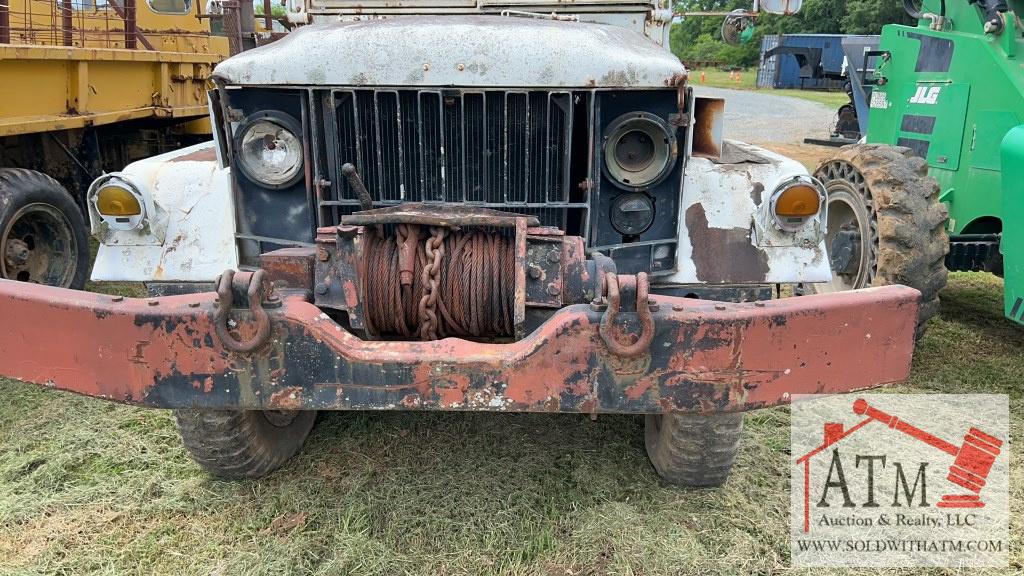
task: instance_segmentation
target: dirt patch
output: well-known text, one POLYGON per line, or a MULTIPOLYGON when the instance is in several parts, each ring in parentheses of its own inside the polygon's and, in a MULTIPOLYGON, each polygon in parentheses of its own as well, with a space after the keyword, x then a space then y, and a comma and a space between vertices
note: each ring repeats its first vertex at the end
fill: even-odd
POLYGON ((772 151, 801 162, 808 170, 812 172, 827 158, 833 156, 836 150, 835 148, 808 144, 770 143, 758 143, 757 145, 772 151))

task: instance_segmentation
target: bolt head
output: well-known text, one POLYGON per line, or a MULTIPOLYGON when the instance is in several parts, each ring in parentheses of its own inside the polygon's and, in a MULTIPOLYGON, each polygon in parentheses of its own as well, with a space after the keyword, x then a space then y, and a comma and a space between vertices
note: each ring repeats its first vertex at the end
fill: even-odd
POLYGON ((560 287, 553 283, 548 285, 547 289, 547 293, 553 296, 559 295, 561 291, 560 287))

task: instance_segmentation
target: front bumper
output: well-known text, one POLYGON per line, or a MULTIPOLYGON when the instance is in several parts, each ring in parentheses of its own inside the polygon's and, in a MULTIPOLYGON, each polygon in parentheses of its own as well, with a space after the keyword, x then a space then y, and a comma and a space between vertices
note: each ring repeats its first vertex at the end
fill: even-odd
MULTIPOLYGON (((607 413, 642 413, 740 411, 786 403, 792 394, 845 392, 899 381, 908 376, 919 292, 900 286, 736 304, 653 295, 654 337, 647 352, 629 359, 611 353, 598 333, 602 312, 589 305, 566 306, 524 339, 508 344, 478 343, 452 338, 428 342, 364 341, 351 334, 299 294, 284 295, 278 308, 267 310, 272 331, 265 345, 249 353, 231 353, 219 340, 215 327, 217 295, 212 292, 152 299, 130 299, 0 280, 0 376, 125 403, 164 408, 320 409, 414 409, 607 413)), ((240 331, 249 323, 244 314, 232 316, 240 331)))

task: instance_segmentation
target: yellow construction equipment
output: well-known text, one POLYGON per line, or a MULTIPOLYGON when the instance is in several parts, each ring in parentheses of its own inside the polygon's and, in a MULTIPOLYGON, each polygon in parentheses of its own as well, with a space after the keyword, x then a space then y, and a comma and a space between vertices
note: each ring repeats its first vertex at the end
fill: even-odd
POLYGON ((249 0, 212 0, 207 7, 202 0, 0 0, 0 278, 77 287, 84 285, 88 256, 88 235, 83 215, 85 189, 94 178, 134 161, 208 137, 207 89, 213 67, 230 54, 275 38, 269 0, 263 2, 262 30, 257 26, 249 0))

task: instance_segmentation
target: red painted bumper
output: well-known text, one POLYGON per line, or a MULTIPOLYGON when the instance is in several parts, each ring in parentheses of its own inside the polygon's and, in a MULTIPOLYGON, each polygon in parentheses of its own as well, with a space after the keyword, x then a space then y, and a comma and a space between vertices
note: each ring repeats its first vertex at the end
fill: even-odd
POLYGON ((127 299, 0 280, 0 376, 117 401, 156 407, 208 407, 264 409, 415 409, 596 412, 738 411, 786 403, 793 393, 841 393, 899 381, 908 376, 919 292, 899 286, 777 300, 754 304, 734 304, 656 296, 655 335, 647 353, 628 360, 610 353, 597 332, 602 313, 584 304, 564 308, 526 338, 509 344, 485 344, 453 339, 425 342, 369 342, 353 336, 311 304, 298 297, 286 297, 280 307, 269 311, 273 331, 266 345, 249 354, 230 353, 219 341, 214 327, 215 293, 149 299, 127 299))

